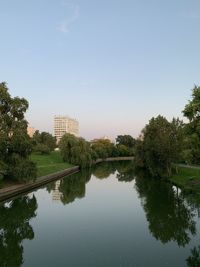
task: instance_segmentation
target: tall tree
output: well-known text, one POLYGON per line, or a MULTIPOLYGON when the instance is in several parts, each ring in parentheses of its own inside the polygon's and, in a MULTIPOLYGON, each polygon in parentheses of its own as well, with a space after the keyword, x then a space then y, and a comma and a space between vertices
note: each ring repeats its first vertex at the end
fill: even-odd
POLYGON ((34 163, 29 160, 29 155, 31 154, 32 148, 31 141, 27 133, 27 122, 24 117, 24 115, 28 108, 28 103, 26 99, 17 97, 12 98, 8 91, 7 83, 0 83, 0 174, 1 178, 9 178, 17 180, 28 180, 32 179, 36 177, 36 167, 34 163))
POLYGON ((64 161, 70 163, 74 165, 77 165, 83 168, 91 166, 92 162, 92 152, 90 146, 91 145, 82 138, 75 137, 74 135, 70 134, 65 134, 61 139, 59 145, 60 150, 64 161))
POLYGON ((185 153, 186 161, 188 161, 191 163, 200 164, 200 88, 199 86, 195 86, 192 91, 192 100, 190 100, 183 111, 184 117, 188 118, 189 122, 186 126, 186 140, 185 138, 186 148, 185 153))
POLYGON ((183 133, 182 135, 183 123, 179 119, 175 119, 174 118, 172 122, 168 122, 167 119, 161 116, 159 116, 150 120, 148 125, 143 129, 143 134, 141 138, 137 143, 136 148, 136 163, 138 163, 140 167, 145 167, 153 177, 167 177, 171 176, 172 164, 179 160, 182 147, 182 143, 183 133))

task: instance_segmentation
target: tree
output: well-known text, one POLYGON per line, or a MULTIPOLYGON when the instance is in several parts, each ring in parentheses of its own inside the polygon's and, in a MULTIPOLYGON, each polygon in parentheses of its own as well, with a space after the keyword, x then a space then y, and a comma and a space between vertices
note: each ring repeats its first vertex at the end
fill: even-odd
POLYGON ((91 145, 82 138, 75 137, 74 135, 70 134, 65 134, 61 139, 59 145, 60 150, 64 161, 70 163, 74 165, 79 165, 81 168, 90 167, 92 163, 92 155, 91 157, 92 152, 90 146, 91 145))
POLYGON ((8 91, 7 85, 4 83, 0 83, 0 169, 0 177, 4 178, 8 178, 18 180, 30 180, 35 178, 37 173, 36 165, 28 159, 30 154, 31 154, 32 150, 31 140, 27 133, 27 126, 28 124, 24 117, 24 115, 28 108, 28 103, 26 99, 17 97, 12 98, 8 91))
POLYGON ((123 157, 131 156, 132 154, 130 150, 127 146, 123 145, 117 145, 116 148, 117 146, 118 156, 123 157))
POLYGON ((34 135, 32 140, 34 148, 34 151, 39 152, 42 154, 48 154, 55 149, 56 145, 56 138, 51 135, 51 134, 46 132, 42 132, 36 131, 34 135))
POLYGON ((145 167, 153 177, 170 177, 172 172, 172 164, 178 161, 180 157, 182 147, 183 133, 182 135, 183 123, 178 119, 173 119, 171 123, 167 121, 167 119, 161 116, 155 117, 157 118, 152 118, 143 130, 141 139, 137 142, 136 149, 136 164, 139 163, 140 167, 145 167))
POLYGON ((109 158, 107 157, 112 157, 115 152, 115 148, 114 144, 109 141, 111 140, 104 139, 106 140, 102 139, 100 139, 98 140, 91 145, 92 150, 94 151, 97 156, 97 158, 102 159, 109 158))
POLYGON ((195 86, 192 91, 192 100, 186 105, 184 110, 183 111, 184 116, 189 120, 189 122, 186 126, 185 151, 184 149, 185 161, 190 163, 199 164, 200 162, 200 87, 196 86, 195 86))
POLYGON ((119 135, 116 139, 116 143, 119 145, 123 145, 130 148, 133 148, 135 145, 136 140, 131 136, 129 135, 119 135))
POLYGON ((119 135, 116 139, 117 148, 119 151, 120 156, 133 156, 135 151, 136 140, 131 136, 129 135, 119 135))

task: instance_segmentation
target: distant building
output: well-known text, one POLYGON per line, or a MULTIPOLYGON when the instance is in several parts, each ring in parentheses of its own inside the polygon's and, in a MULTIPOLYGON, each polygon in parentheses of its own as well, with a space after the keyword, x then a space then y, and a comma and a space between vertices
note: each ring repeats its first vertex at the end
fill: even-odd
POLYGON ((36 129, 32 127, 28 127, 27 130, 27 132, 30 138, 31 136, 31 139, 36 131, 36 129))
POLYGON ((95 143, 101 140, 107 140, 111 142, 112 144, 113 141, 107 136, 102 136, 104 137, 97 138, 90 141, 90 143, 95 143))
POLYGON ((76 136, 79 136, 79 122, 76 120, 66 116, 55 116, 54 119, 54 135, 56 138, 58 143, 64 134, 68 133, 72 134, 76 136))

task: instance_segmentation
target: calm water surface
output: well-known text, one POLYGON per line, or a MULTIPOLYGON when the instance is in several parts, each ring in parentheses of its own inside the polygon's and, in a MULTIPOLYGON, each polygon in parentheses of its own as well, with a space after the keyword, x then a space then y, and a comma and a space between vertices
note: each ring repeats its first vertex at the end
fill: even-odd
POLYGON ((131 163, 114 163, 100 164, 90 171, 85 171, 62 179, 34 192, 5 203, 1 203, 0 210, 0 266, 12 267, 23 266, 33 267, 46 266, 72 266, 76 267, 83 266, 91 267, 106 266, 154 266, 200 266, 200 232, 199 217, 200 205, 198 199, 183 195, 178 189, 166 183, 153 180, 141 174, 136 176, 133 172, 131 163))

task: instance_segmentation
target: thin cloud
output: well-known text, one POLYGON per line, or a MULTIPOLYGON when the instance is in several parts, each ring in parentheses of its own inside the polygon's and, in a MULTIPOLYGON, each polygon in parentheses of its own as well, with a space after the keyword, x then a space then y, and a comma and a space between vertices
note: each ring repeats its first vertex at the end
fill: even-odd
POLYGON ((57 28, 57 30, 63 33, 68 33, 70 30, 71 25, 77 20, 79 19, 80 15, 80 6, 78 5, 72 5, 71 8, 72 9, 72 13, 71 17, 67 18, 60 22, 57 28))

